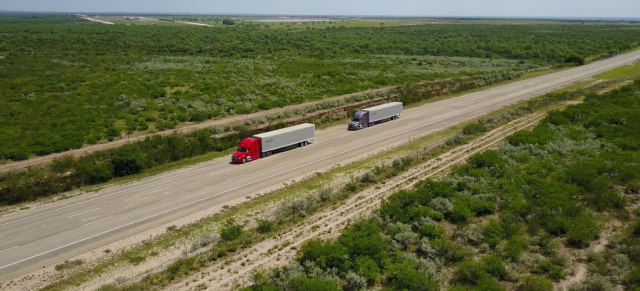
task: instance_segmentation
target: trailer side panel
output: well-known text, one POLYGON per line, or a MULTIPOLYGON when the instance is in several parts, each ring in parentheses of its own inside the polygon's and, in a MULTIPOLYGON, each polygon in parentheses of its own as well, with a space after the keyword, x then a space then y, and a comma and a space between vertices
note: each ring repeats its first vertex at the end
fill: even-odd
POLYGON ((392 102, 384 104, 364 109, 363 110, 369 111, 369 122, 372 123, 382 120, 392 118, 390 117, 398 116, 401 114, 403 106, 402 102, 392 102))
POLYGON ((262 145, 262 153, 267 152, 300 143, 306 141, 308 142, 313 141, 315 134, 315 125, 313 124, 306 123, 265 133, 254 135, 254 137, 261 139, 262 145))

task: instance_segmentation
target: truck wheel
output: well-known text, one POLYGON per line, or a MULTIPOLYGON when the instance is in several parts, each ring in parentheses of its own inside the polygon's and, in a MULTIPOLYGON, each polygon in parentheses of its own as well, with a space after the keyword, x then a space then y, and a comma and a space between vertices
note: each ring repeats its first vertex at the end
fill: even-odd
POLYGON ((246 161, 246 158, 243 158, 242 162, 243 164, 246 163, 247 159, 246 161))

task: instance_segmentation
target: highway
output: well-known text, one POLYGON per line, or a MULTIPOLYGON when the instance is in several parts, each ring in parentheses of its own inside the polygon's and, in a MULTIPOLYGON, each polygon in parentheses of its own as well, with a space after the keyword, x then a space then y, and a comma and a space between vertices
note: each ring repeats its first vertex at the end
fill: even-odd
POLYGON ((512 103, 529 98, 589 77, 599 73, 640 59, 640 50, 631 53, 551 74, 517 82, 405 110, 400 119, 355 132, 346 131, 346 125, 317 132, 315 142, 308 146, 280 153, 242 165, 232 165, 228 156, 127 184, 111 187, 92 193, 0 217, 0 282, 5 282, 48 265, 61 262, 71 257, 100 247, 112 242, 213 206, 222 204, 235 198, 251 195, 271 186, 300 177, 304 175, 399 141, 475 116, 486 113, 512 103))

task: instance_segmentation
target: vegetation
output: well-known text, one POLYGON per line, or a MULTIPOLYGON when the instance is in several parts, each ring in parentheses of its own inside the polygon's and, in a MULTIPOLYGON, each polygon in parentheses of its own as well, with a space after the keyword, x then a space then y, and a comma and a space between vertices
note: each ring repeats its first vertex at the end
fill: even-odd
POLYGON ((457 167, 445 181, 426 180, 417 184, 414 190, 394 193, 373 216, 351 225, 334 241, 311 240, 300 248, 297 263, 274 271, 272 276, 246 290, 260 290, 264 288, 285 289, 286 284, 300 279, 329 278, 347 288, 357 281, 352 273, 363 278, 366 285, 401 290, 437 290, 443 283, 455 290, 505 290, 508 282, 519 290, 553 290, 552 282, 565 278, 566 258, 559 251, 559 247, 585 248, 600 235, 601 224, 596 217, 610 213, 630 226, 615 242, 609 254, 590 255, 593 273, 578 290, 606 290, 614 285, 637 286, 639 276, 638 261, 638 224, 626 207, 630 195, 637 195, 640 178, 640 117, 636 114, 640 108, 640 79, 633 84, 607 94, 586 96, 585 102, 562 111, 551 112, 544 122, 530 131, 521 131, 510 137, 507 145, 472 156, 468 163, 457 167), (456 230, 446 231, 441 220, 456 225, 456 230), (290 269, 297 269, 295 273, 281 273, 290 269))
POLYGON ((628 78, 632 79, 640 77, 640 63, 637 63, 633 65, 626 65, 597 75, 596 77, 602 79, 615 79, 628 78))
MULTIPOLYGON (((114 149, 96 152, 79 158, 65 157, 54 160, 51 164, 0 174, 0 204, 10 205, 40 198, 89 185, 93 185, 109 181, 115 178, 127 176, 141 172, 149 172, 171 163, 213 152, 221 153, 235 148, 242 139, 258 132, 285 127, 286 123, 275 119, 256 120, 248 119, 245 124, 251 123, 251 127, 243 125, 232 125, 201 130, 188 134, 150 137, 143 141, 114 149)), ((400 100, 407 104, 426 100, 443 93, 436 91, 425 91, 418 86, 404 86, 395 90, 393 100, 400 100)), ((560 94, 552 94, 543 98, 530 101, 522 109, 508 113, 504 119, 508 119, 521 113, 545 106, 551 102, 568 99, 583 93, 579 90, 560 94)), ((379 97, 374 96, 353 96, 351 101, 337 102, 326 101, 314 106, 291 112, 284 111, 283 118, 307 113, 314 110, 321 110, 338 106, 345 106, 345 102, 357 102, 379 97)), ((462 134, 456 138, 455 143, 463 143, 463 137, 469 137, 495 126, 501 118, 495 118, 481 123, 471 124, 464 128, 462 134)), ((466 79, 457 84, 451 79, 430 84, 437 87, 460 86, 453 92, 470 88, 466 79)), ((305 120, 320 124, 325 121, 332 122, 334 116, 325 114, 315 118, 311 115, 305 120)), ((349 184, 352 193, 358 189, 356 184, 349 184)), ((336 119, 345 118, 346 114, 338 113, 336 119)), ((398 165, 399 170, 409 166, 405 161, 405 165, 398 165)), ((380 176, 388 173, 373 173, 380 176)))
MULTIPOLYGON (((157 248, 182 244, 183 237, 201 237, 196 241, 192 241, 191 252, 207 245, 209 232, 201 233, 202 229, 217 228, 231 217, 245 219, 242 223, 249 224, 247 217, 252 217, 251 213, 261 212, 264 205, 270 206, 280 203, 280 207, 276 211, 276 220, 257 219, 255 229, 244 229, 240 239, 229 241, 220 241, 212 245, 210 250, 196 255, 200 263, 191 265, 186 272, 191 274, 240 249, 250 246, 283 229, 300 222, 302 213, 310 215, 339 203, 352 195, 358 195, 344 186, 331 185, 332 179, 342 176, 346 173, 358 172, 374 168, 373 172, 377 178, 374 182, 368 183, 362 182, 363 178, 354 176, 352 182, 347 184, 355 187, 357 191, 374 183, 385 183, 385 179, 407 170, 420 158, 429 159, 462 143, 471 141, 473 136, 462 133, 464 126, 455 126, 450 130, 418 140, 372 159, 357 162, 346 167, 337 168, 325 173, 316 175, 285 188, 252 200, 238 207, 223 208, 227 210, 212 217, 179 229, 174 226, 168 227, 166 235, 147 243, 142 247, 135 248, 89 269, 75 274, 69 278, 48 286, 43 290, 62 290, 79 285, 116 264, 130 262, 129 258, 155 256, 157 248), (391 164, 379 165, 381 160, 390 159, 394 160, 391 164), (292 207, 291 200, 296 200, 296 208, 292 207), (416 149, 420 149, 420 155, 416 155, 416 149), (299 205, 307 205, 303 210, 299 205)), ((557 106, 558 102, 574 99, 585 94, 581 91, 541 96, 494 113, 478 122, 483 125, 484 130, 488 131, 502 125, 526 113, 557 106)), ((147 288, 151 286, 165 286, 171 282, 164 279, 155 281, 159 278, 180 278, 165 272, 173 272, 177 269, 171 268, 157 274, 153 274, 136 284, 121 286, 126 290, 147 288)), ((362 283, 361 278, 347 273, 347 279, 351 284, 362 283)), ((439 232, 445 233, 441 228, 430 230, 425 227, 424 232, 440 236, 439 232)), ((587 89, 591 91, 609 87, 608 82, 599 82, 597 87, 587 89)), ((120 290, 110 284, 104 290, 120 290)), ((283 248, 286 244, 274 246, 273 250, 283 248)))
POLYGON ((34 155, 43 155, 120 138, 126 135, 174 128, 186 122, 198 122, 231 114, 241 114, 383 86, 413 84, 421 81, 457 77, 477 77, 480 85, 513 78, 538 66, 581 64, 580 58, 607 56, 635 47, 640 33, 635 26, 621 25, 494 25, 458 24, 363 28, 335 28, 319 30, 262 29, 260 25, 225 25, 224 29, 191 26, 127 25, 106 26, 68 17, 7 17, 0 19, 3 35, 0 47, 0 116, 0 145, 0 159, 19 160, 34 155))

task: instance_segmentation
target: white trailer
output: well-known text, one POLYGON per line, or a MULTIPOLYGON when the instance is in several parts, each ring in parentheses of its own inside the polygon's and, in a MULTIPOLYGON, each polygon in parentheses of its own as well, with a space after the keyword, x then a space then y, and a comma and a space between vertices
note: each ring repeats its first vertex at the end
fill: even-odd
POLYGON ((315 134, 315 124, 304 123, 299 125, 294 126, 268 132, 260 134, 254 135, 254 138, 260 139, 261 143, 261 152, 264 154, 275 150, 294 145, 304 146, 313 141, 315 134))
POLYGON ((353 118, 348 127, 351 130, 356 130, 368 127, 374 125, 379 122, 390 120, 394 120, 399 118, 401 114, 403 106, 403 102, 391 102, 388 103, 372 107, 361 110, 355 113, 353 118))

